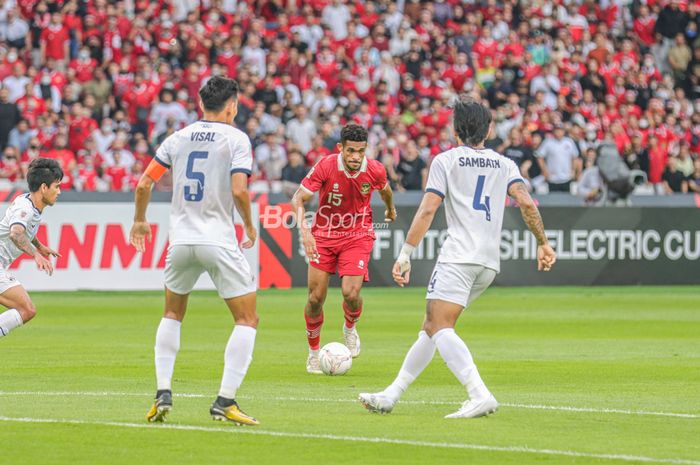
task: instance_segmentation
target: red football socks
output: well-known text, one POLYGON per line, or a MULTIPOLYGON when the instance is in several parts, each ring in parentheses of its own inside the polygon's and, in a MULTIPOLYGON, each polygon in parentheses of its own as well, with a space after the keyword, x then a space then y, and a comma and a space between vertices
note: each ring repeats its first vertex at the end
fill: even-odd
POLYGON ((318 350, 320 345, 320 337, 321 329, 324 319, 323 311, 319 316, 315 317, 310 317, 305 314, 306 328, 307 337, 309 346, 311 350, 318 350))
POLYGON ((352 329, 355 325, 355 324, 359 319, 362 312, 362 305, 355 310, 354 310, 349 307, 346 302, 343 302, 343 307, 345 319, 345 327, 348 329, 352 329))

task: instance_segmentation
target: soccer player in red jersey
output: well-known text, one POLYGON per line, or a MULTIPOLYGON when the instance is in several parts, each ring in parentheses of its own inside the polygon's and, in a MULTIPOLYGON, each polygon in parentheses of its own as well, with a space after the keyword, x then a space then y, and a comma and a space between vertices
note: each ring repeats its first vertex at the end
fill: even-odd
POLYGON ((386 171, 382 163, 365 157, 368 133, 364 127, 354 123, 350 123, 343 127, 338 147, 340 153, 322 158, 303 180, 292 201, 306 254, 309 259, 308 279, 309 295, 305 310, 305 315, 309 352, 307 363, 307 372, 315 374, 321 373, 318 355, 321 327, 323 323, 323 305, 326 298, 330 276, 338 271, 341 281, 345 319, 343 330, 345 343, 355 358, 360 352, 360 342, 355 325, 361 314, 363 302, 360 293, 363 283, 369 280, 368 264, 375 237, 370 202, 372 192, 377 189, 386 206, 385 221, 393 221, 396 217, 392 191, 387 181, 386 171), (319 195, 319 205, 311 228, 303 220, 305 216, 304 203, 311 199, 317 191, 319 195))

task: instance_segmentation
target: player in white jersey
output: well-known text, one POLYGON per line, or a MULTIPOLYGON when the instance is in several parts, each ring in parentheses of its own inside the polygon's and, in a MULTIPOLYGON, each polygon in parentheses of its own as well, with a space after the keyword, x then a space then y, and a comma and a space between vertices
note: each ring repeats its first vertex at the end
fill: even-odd
POLYGON ((54 159, 38 158, 31 162, 28 169, 27 177, 30 193, 18 196, 9 207, 0 223, 0 303, 8 309, 0 315, 0 338, 6 336, 14 329, 26 323, 36 315, 36 309, 24 287, 7 271, 11 264, 23 253, 33 257, 39 269, 51 275, 54 267, 48 257, 52 256, 57 257, 58 253, 41 243, 36 237, 41 220, 41 213, 45 207, 54 205, 60 193, 60 182, 63 177, 63 173, 58 163, 54 159))
POLYGON ((500 270, 499 249, 506 194, 510 195, 520 206, 522 216, 538 243, 537 270, 549 271, 555 262, 555 253, 548 243, 540 215, 525 186, 515 162, 483 147, 491 124, 491 111, 470 98, 462 98, 454 105, 454 128, 460 146, 437 155, 432 164, 424 197, 407 235, 406 241, 393 268, 393 279, 402 287, 410 281, 410 254, 425 236, 440 205, 445 202, 448 236, 441 248, 427 291, 426 315, 422 330, 407 355, 395 381, 381 393, 361 393, 358 400, 372 412, 390 413, 401 395, 429 364, 437 349, 450 369, 467 391, 469 399, 455 412, 445 418, 474 418, 495 412, 499 404, 483 382, 466 344, 454 331, 454 327, 463 310, 485 291, 500 270))
POLYGON ((243 380, 251 362, 258 321, 256 310, 256 289, 255 278, 237 243, 233 218, 235 206, 243 219, 247 240, 240 245, 244 248, 251 248, 258 235, 252 223, 247 181, 252 169, 252 151, 250 141, 246 134, 232 126, 237 110, 238 85, 235 80, 214 76, 199 91, 203 119, 169 136, 161 145, 138 184, 135 196, 136 210, 129 240, 140 251, 145 251, 145 240, 151 240, 150 227, 146 220, 146 211, 152 187, 169 168, 173 172, 173 187, 169 236, 170 245, 166 259, 165 276, 165 311, 156 334, 155 355, 157 390, 155 402, 147 415, 148 421, 164 421, 172 406, 171 384, 176 356, 180 345, 180 327, 185 315, 189 295, 201 274, 207 272, 233 315, 235 326, 225 349, 223 374, 220 391, 210 410, 213 419, 249 425, 259 425, 258 421, 241 410, 235 400, 236 392, 243 380))

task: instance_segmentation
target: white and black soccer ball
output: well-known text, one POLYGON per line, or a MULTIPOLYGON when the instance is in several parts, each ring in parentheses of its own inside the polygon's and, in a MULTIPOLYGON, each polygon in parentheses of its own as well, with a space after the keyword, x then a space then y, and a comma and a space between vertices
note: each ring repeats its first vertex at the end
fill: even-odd
POLYGON ((333 376, 342 375, 348 372, 352 365, 352 356, 350 351, 344 344, 337 342, 332 342, 325 345, 320 349, 319 354, 320 367, 324 374, 333 376))

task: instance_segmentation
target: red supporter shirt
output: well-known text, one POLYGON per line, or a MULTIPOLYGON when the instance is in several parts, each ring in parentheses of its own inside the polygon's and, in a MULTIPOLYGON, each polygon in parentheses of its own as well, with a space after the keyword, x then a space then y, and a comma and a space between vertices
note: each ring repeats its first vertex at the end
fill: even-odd
POLYGON ((340 154, 325 156, 309 173, 302 181, 301 186, 310 193, 319 192, 319 207, 315 215, 312 230, 313 236, 317 238, 348 238, 369 236, 374 240, 375 236, 372 222, 372 213, 370 202, 372 191, 383 189, 387 183, 387 173, 381 162, 365 158, 359 171, 351 174, 345 168, 340 154))
POLYGON ((76 152, 84 147, 85 141, 89 138, 93 131, 99 127, 96 121, 91 118, 85 117, 76 117, 71 122, 69 128, 69 147, 72 151, 76 152))
POLYGON ((237 76, 237 67, 240 61, 240 55, 233 50, 229 52, 223 52, 217 56, 217 63, 227 68, 227 74, 231 77, 237 76))
POLYGON ((121 166, 111 166, 105 169, 105 174, 111 177, 111 191, 122 191, 124 184, 126 177, 127 179, 128 174, 125 168, 121 166))
POLYGON ((146 111, 150 112, 150 108, 156 93, 152 87, 143 83, 141 86, 129 89, 125 94, 123 98, 124 102, 127 103, 127 108, 131 124, 137 122, 137 113, 138 109, 146 109, 146 111))
POLYGON ((122 55, 122 37, 118 32, 114 31, 108 31, 104 34, 105 54, 105 58, 110 61, 117 62, 121 61, 122 55))
POLYGON ((70 162, 75 161, 75 154, 71 150, 65 149, 53 149, 43 155, 44 157, 62 161, 62 167, 66 172, 70 162))
POLYGON ((629 70, 633 69, 636 64, 639 63, 639 58, 636 53, 637 52, 632 51, 628 52, 624 52, 620 51, 614 55, 614 61, 624 70, 629 70))
POLYGON ((114 90, 117 96, 122 96, 130 89, 133 82, 134 77, 132 73, 125 73, 119 72, 113 80, 114 82, 114 90))
POLYGON ((16 103, 23 117, 29 121, 30 127, 34 128, 36 125, 37 117, 46 113, 47 108, 44 100, 33 96, 26 96, 19 98, 16 103))
POLYGON ((69 67, 75 71, 77 80, 84 83, 91 80, 93 75, 93 71, 97 68, 97 61, 93 58, 84 61, 76 59, 71 61, 69 67))
POLYGON ((74 181, 73 176, 70 170, 65 169, 63 170, 64 174, 59 186, 61 190, 72 190, 74 186, 74 181))
POLYGON ((18 163, 16 159, 6 159, 1 161, 0 162, 0 173, 2 178, 6 179, 11 182, 17 181, 20 172, 20 168, 18 163))
POLYGON ((634 20, 633 29, 637 34, 639 38, 645 45, 650 46, 655 43, 655 33, 654 31, 656 22, 656 18, 650 15, 645 18, 638 18, 634 20))
POLYGON ((64 74, 59 71, 55 70, 49 73, 51 80, 51 85, 56 87, 61 93, 67 84, 67 79, 64 74))
POLYGON ((81 17, 75 14, 66 14, 63 19, 63 24, 67 30, 74 30, 78 32, 82 32, 82 21, 81 17))
POLYGON ((481 38, 476 41, 473 47, 473 51, 479 58, 481 62, 484 56, 490 56, 494 57, 498 51, 498 42, 492 38, 481 38))
POLYGON ((614 82, 616 77, 620 76, 624 76, 624 72, 622 70, 617 64, 613 62, 612 64, 602 64, 599 69, 599 72, 605 81, 608 89, 611 89, 615 84, 614 82))
POLYGON ((658 146, 654 149, 650 149, 648 153, 649 157, 649 182, 656 184, 661 182, 662 180, 663 171, 665 170, 668 158, 668 153, 662 146, 658 146))
POLYGON ((127 185, 129 186, 129 191, 135 191, 136 188, 140 180, 141 176, 141 174, 128 174, 126 178, 123 182, 127 185))
POLYGON ((326 156, 331 154, 330 150, 323 146, 322 146, 317 149, 313 149, 309 151, 306 155, 306 160, 307 166, 313 166, 322 158, 326 156))
POLYGON ((68 30, 64 27, 57 28, 53 26, 50 26, 41 32, 40 41, 46 46, 46 57, 58 60, 63 60, 65 58, 65 47, 64 49, 65 42, 69 40, 69 35, 68 30))
POLYGON ((444 73, 442 77, 450 81, 453 89, 458 92, 462 90, 466 81, 473 76, 473 72, 471 68, 467 65, 463 67, 456 65, 449 67, 444 73))
POLYGON ((96 191, 96 179, 97 175, 94 169, 81 168, 78 175, 82 182, 82 191, 96 191))

